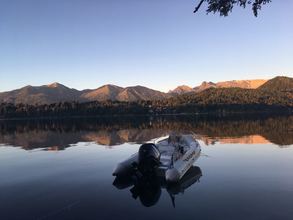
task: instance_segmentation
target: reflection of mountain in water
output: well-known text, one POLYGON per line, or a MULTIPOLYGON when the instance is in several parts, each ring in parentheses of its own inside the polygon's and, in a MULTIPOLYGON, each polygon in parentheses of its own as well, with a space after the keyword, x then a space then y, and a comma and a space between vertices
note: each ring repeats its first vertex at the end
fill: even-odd
POLYGON ((198 138, 202 140, 206 145, 212 145, 218 142, 221 144, 263 144, 270 143, 270 141, 269 141, 262 136, 258 135, 247 135, 249 136, 235 137, 214 137, 198 136, 198 138))
POLYGON ((158 137, 164 136, 172 131, 176 131, 186 133, 195 133, 199 139, 203 140, 207 144, 212 144, 216 142, 225 143, 245 143, 250 144, 271 142, 280 146, 293 144, 293 116, 253 118, 255 117, 245 118, 207 118, 189 117, 186 116, 182 117, 169 117, 149 119, 150 118, 118 118, 96 119, 53 120, 25 121, 0 121, 0 144, 7 144, 15 146, 20 146, 25 149, 44 148, 48 150, 60 150, 79 142, 95 142, 101 145, 110 146, 117 145, 129 142, 138 143, 142 143, 158 137))

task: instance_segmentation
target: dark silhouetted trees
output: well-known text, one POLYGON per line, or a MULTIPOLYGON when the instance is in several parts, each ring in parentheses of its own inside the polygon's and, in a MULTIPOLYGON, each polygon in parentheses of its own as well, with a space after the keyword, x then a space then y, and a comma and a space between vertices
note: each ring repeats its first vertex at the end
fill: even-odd
POLYGON ((257 16, 259 11, 263 5, 264 5, 271 2, 271 0, 200 0, 198 4, 195 8, 194 13, 196 13, 205 3, 208 5, 206 11, 207 13, 211 13, 211 12, 220 14, 220 16, 228 16, 232 11, 235 6, 239 6, 245 8, 249 5, 251 5, 254 15, 257 16))

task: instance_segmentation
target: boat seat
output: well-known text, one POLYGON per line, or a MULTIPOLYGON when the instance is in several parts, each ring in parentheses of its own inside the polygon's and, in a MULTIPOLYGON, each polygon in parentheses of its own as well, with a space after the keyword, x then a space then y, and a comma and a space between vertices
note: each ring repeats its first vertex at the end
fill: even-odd
POLYGON ((161 164, 165 166, 169 166, 171 164, 172 156, 172 155, 165 154, 161 154, 160 160, 161 164))

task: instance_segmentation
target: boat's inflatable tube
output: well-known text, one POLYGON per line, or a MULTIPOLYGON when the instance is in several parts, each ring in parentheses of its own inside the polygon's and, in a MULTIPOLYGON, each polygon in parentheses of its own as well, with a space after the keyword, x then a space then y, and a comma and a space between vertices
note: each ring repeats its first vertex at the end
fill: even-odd
POLYGON ((116 167, 114 169, 112 175, 115 176, 125 176, 132 175, 135 165, 138 164, 138 153, 135 153, 128 159, 122 162, 118 163, 116 167))
POLYGON ((117 165, 114 170, 112 174, 114 176, 123 176, 132 175, 135 170, 138 169, 142 172, 146 172, 153 171, 156 166, 160 164, 160 153, 155 144, 151 143, 147 143, 140 146, 138 153, 134 154, 128 159, 118 164, 117 165))
POLYGON ((167 181, 172 182, 178 182, 184 175, 194 163, 197 158, 199 157, 201 149, 200 148, 199 144, 189 136, 182 136, 182 137, 186 143, 190 146, 190 149, 185 153, 181 159, 173 163, 173 167, 166 170, 165 177, 167 181))

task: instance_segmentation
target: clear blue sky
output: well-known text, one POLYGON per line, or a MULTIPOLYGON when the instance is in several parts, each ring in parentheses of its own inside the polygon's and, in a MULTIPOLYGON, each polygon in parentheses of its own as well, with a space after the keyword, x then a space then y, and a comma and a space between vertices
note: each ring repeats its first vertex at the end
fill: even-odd
POLYGON ((206 15, 203 8, 196 14, 191 13, 197 1, 191 0, 41 0, 0 0, 0 91, 6 91, 28 85, 41 85, 57 81, 71 87, 79 89, 90 88, 96 88, 104 84, 110 83, 125 86, 138 84, 165 91, 179 85, 184 84, 195 86, 203 81, 218 81, 238 79, 270 78, 277 75, 293 76, 293 0, 274 0, 271 4, 264 7, 258 18, 253 17, 251 9, 237 9, 228 17, 224 18, 217 15, 206 15))

